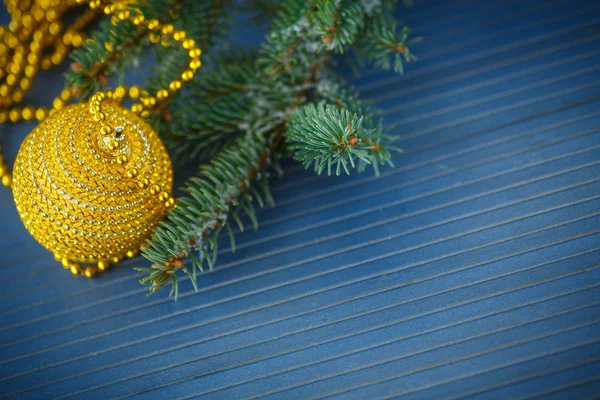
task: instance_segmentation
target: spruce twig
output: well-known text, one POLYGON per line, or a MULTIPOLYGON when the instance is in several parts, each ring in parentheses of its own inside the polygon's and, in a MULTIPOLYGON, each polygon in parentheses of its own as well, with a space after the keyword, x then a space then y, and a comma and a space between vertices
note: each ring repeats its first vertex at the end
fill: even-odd
MULTIPOLYGON (((409 39, 409 27, 398 28, 398 22, 392 16, 397 0, 290 0, 283 2, 268 0, 251 0, 251 4, 264 3, 260 9, 263 16, 275 15, 266 39, 258 51, 206 52, 225 38, 227 22, 237 3, 230 0, 147 0, 142 4, 145 17, 168 21, 194 39, 203 50, 202 62, 207 66, 177 95, 165 102, 149 117, 149 121, 160 135, 174 159, 203 165, 198 175, 188 180, 183 188, 186 193, 169 212, 142 249, 142 254, 152 263, 151 267, 138 269, 146 274, 141 280, 152 292, 171 284, 171 296, 178 297, 181 274, 189 276, 195 287, 197 274, 215 265, 220 232, 227 230, 232 249, 236 248, 232 223, 244 230, 243 215, 256 227, 258 223, 254 207, 274 204, 267 179, 269 167, 279 168, 275 160, 287 149, 296 160, 320 173, 361 172, 370 164, 378 174, 382 165, 391 163, 391 151, 398 151, 379 118, 359 99, 356 91, 334 73, 334 53, 347 54, 349 50, 361 52, 378 67, 402 72, 404 64, 415 60, 410 47, 419 39, 409 39)), ((132 63, 148 43, 133 24, 105 21, 92 36, 92 42, 74 53, 75 69, 68 74, 70 85, 86 96, 104 83, 108 75, 121 71, 132 63)), ((164 42, 165 47, 153 46, 156 68, 144 88, 151 94, 172 80, 187 60, 187 53, 164 42)))

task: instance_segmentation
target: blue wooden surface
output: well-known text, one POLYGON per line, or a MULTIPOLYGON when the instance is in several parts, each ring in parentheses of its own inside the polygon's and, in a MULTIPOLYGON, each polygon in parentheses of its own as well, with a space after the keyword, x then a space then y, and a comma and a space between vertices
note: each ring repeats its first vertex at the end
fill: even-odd
MULTIPOLYGON (((377 179, 370 174, 324 179, 287 162, 285 180, 273 184, 277 208, 260 211, 261 230, 239 234, 235 255, 224 240, 217 270, 200 278, 198 294, 186 280, 178 303, 168 299, 165 292, 147 299, 132 267, 145 264, 138 256, 91 280, 73 278, 23 230, 8 191, 0 191, 0 275, 4 287, 0 296, 0 395, 22 398, 184 398, 229 399, 262 397, 277 399, 320 398, 366 399, 400 397, 408 399, 595 398, 600 394, 600 8, 599 2, 582 0, 458 1, 421 0, 402 17, 425 40, 414 49, 421 61, 408 67, 405 76, 370 71, 355 81, 364 97, 373 99, 407 151, 377 179)), ((11 160, 30 125, 1 127, 11 160)), ((47 85, 58 89, 61 80, 47 74, 30 98, 41 101, 54 95, 47 85)))

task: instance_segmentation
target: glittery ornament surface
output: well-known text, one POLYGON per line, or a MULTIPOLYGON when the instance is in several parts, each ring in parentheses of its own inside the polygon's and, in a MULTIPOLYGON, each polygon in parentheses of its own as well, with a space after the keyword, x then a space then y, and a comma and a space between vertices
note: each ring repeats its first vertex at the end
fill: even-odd
POLYGON ((138 251, 142 243, 164 216, 172 201, 172 166, 166 149, 152 128, 139 117, 110 100, 101 105, 106 117, 104 125, 95 121, 86 104, 76 104, 53 113, 30 133, 21 146, 14 166, 13 187, 15 202, 20 216, 27 229, 35 239, 61 259, 75 262, 94 263, 100 261, 115 261, 138 251))

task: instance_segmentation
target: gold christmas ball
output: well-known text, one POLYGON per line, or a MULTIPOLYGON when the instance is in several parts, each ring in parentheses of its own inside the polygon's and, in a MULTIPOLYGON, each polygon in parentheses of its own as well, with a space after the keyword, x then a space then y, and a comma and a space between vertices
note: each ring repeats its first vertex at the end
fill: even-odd
POLYGON ((102 266, 136 253, 166 213, 169 202, 165 205, 160 193, 167 193, 171 199, 173 179, 172 165, 163 143, 148 124, 132 112, 123 108, 110 98, 102 102, 103 119, 98 117, 98 103, 91 107, 86 103, 72 105, 52 113, 29 134, 22 144, 16 159, 13 174, 13 189, 16 206, 23 223, 32 236, 65 264, 79 270, 76 263, 98 263, 102 266), (159 195, 149 188, 160 186, 159 195))

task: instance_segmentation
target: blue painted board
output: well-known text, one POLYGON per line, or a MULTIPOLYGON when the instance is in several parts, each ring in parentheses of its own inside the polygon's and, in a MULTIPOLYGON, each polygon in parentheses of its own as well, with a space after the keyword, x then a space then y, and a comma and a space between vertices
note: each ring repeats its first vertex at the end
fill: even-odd
MULTIPOLYGON (((5 283, 0 300, 0 397, 32 399, 63 398, 97 399, 116 398, 296 399, 300 398, 509 399, 585 399, 600 396, 600 60, 600 3, 585 0, 457 1, 421 0, 400 15, 423 40, 412 49, 420 58, 401 75, 369 69, 356 78, 348 69, 340 71, 377 107, 405 152, 394 157, 395 168, 385 168, 379 178, 371 173, 325 178, 286 160, 284 180, 272 182, 276 208, 259 210, 260 230, 238 232, 235 254, 224 238, 216 271, 200 276, 198 294, 184 278, 178 303, 161 293, 147 298, 132 267, 146 265, 138 256, 91 280, 72 278, 24 231, 8 191, 0 191, 0 273, 5 283)), ((42 75, 29 97, 42 105, 61 88, 60 70, 42 75)), ((33 123, 0 126, 9 163, 33 123)), ((240 40, 255 43, 260 39, 243 28, 240 40)))

